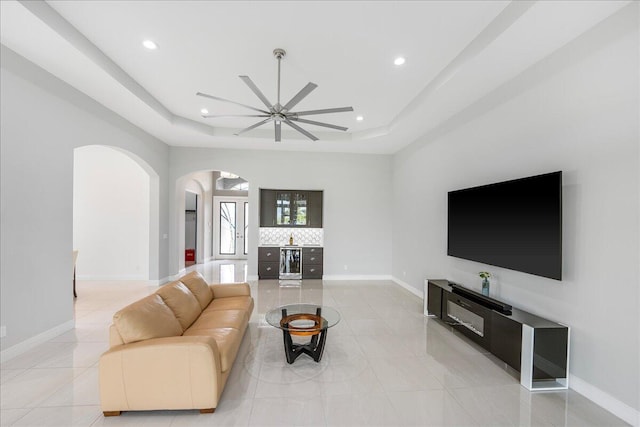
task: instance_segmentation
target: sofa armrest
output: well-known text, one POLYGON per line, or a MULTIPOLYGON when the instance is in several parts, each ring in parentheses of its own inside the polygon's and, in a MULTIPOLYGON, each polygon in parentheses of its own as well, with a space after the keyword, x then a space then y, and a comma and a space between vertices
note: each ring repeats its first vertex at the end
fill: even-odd
POLYGON ((250 287, 249 283, 232 283, 228 284, 211 284, 210 287, 213 293, 214 299, 221 298, 239 296, 251 296, 250 287))
POLYGON ((205 336, 178 336, 153 339, 113 347, 101 356, 99 366, 99 374, 101 405, 103 411, 170 409, 196 409, 215 408, 224 383, 222 376, 218 346, 214 338, 205 336))

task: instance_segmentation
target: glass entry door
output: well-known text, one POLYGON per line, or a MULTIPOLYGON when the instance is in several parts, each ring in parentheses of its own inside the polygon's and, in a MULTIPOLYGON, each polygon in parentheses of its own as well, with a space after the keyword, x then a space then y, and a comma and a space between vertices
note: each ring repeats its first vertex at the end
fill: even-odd
POLYGON ((246 259, 248 251, 248 241, 247 237, 248 223, 248 197, 224 197, 214 197, 214 233, 215 259, 246 259))

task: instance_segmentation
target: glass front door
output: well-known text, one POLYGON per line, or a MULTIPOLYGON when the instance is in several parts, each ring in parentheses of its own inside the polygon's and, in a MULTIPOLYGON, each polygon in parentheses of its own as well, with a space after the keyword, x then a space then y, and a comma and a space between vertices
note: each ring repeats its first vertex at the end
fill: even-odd
POLYGON ((249 220, 248 211, 248 198, 244 197, 214 197, 214 229, 215 255, 216 259, 247 259, 248 245, 247 233, 249 220))

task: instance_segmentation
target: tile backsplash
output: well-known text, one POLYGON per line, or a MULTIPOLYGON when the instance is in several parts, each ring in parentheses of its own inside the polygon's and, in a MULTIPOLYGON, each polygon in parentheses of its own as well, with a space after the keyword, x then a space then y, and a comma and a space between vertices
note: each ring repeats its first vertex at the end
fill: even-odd
POLYGON ((294 241, 294 245, 314 245, 323 246, 323 228, 285 228, 261 227, 259 230, 259 246, 269 246, 267 245, 281 246, 288 245, 290 236, 293 235, 294 241))

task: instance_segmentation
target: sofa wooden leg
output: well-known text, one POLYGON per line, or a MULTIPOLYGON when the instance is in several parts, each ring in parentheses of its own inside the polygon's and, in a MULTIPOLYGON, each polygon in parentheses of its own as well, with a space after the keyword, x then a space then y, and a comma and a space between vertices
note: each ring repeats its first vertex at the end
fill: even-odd
POLYGON ((105 417, 119 416, 121 415, 121 411, 104 411, 103 413, 105 417))
POLYGON ((204 409, 200 409, 200 413, 202 414, 209 413, 213 413, 215 412, 215 408, 208 408, 204 409))

